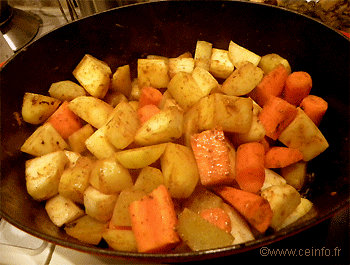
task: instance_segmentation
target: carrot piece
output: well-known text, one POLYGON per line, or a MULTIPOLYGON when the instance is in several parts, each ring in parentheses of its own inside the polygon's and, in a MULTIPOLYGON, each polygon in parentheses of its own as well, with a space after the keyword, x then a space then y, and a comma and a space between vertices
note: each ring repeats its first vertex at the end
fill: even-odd
POLYGON ((141 90, 141 94, 139 100, 139 108, 140 108, 146 105, 154 105, 158 106, 161 101, 162 97, 162 93, 159 90, 152 87, 143 87, 141 90))
POLYGON ((205 209, 200 212, 200 216, 221 229, 229 233, 230 233, 232 228, 231 225, 231 221, 229 216, 223 209, 219 208, 208 208, 210 209, 205 209))
POLYGON ((264 163, 265 151, 264 147, 261 143, 255 142, 251 142, 240 145, 237 150, 236 159, 236 180, 241 189, 249 192, 256 193, 261 189, 265 180, 265 170, 264 163))
POLYGON ((266 136, 260 140, 259 143, 260 143, 264 146, 265 154, 270 148, 270 144, 269 139, 271 138, 267 138, 266 136))
POLYGON ((68 107, 69 103, 66 101, 61 104, 61 106, 49 117, 48 121, 64 139, 68 139, 69 136, 76 131, 82 127, 82 123, 79 117, 73 112, 68 107))
POLYGON ((294 72, 289 75, 286 80, 284 89, 283 94, 283 98, 288 102, 293 105, 298 106, 302 100, 304 98, 309 94, 312 87, 312 79, 310 75, 306 72, 302 71, 297 71, 299 72, 294 72))
POLYGON ((279 96, 282 94, 286 79, 287 79, 288 75, 288 73, 285 67, 281 64, 275 68, 270 72, 266 75, 265 75, 261 81, 254 90, 250 93, 250 97, 255 101, 261 106, 264 106, 265 104, 268 100, 270 96, 279 96))
POLYGON ((232 169, 231 164, 229 152, 229 147, 223 131, 216 129, 204 131, 198 134, 194 134, 191 138, 191 146, 197 163, 201 184, 205 186, 221 184, 228 184, 233 182, 234 178, 234 173, 232 169))
POLYGON ((293 105, 282 99, 277 97, 271 96, 268 101, 264 106, 262 110, 259 115, 259 118, 264 127, 266 131, 266 135, 272 139, 277 140, 279 136, 286 127, 293 121, 297 114, 297 108, 293 105))
POLYGON ((310 119, 311 119, 318 127, 322 119, 328 108, 328 104, 325 100, 320 97, 313 95, 309 95, 303 99, 300 105, 301 108, 310 119))
POLYGON ((282 168, 288 166, 297 162, 303 159, 303 155, 298 149, 285 147, 276 147, 278 146, 270 148, 270 149, 265 155, 265 167, 268 168, 282 168))
POLYGON ((216 193, 239 212, 256 230, 262 233, 264 233, 267 229, 271 223, 272 216, 273 214, 270 206, 268 201, 262 197, 256 194, 245 191, 231 187, 226 186, 214 187, 213 190, 216 193))
POLYGON ((173 203, 167 188, 163 185, 161 185, 148 195, 140 200, 135 201, 130 204, 129 209, 132 226, 132 230, 134 233, 137 244, 138 250, 140 252, 152 253, 159 252, 168 251, 175 247, 180 241, 178 234, 174 231, 177 223, 177 218, 173 203))
POLYGON ((151 117, 160 112, 160 110, 156 105, 150 104, 149 105, 145 105, 137 110, 137 112, 139 119, 142 125, 144 123, 151 118, 151 117))

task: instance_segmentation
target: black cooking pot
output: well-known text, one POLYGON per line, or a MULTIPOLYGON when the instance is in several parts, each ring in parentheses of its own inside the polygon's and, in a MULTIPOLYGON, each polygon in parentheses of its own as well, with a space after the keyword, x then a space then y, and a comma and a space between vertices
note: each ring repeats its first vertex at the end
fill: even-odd
POLYGON ((128 258, 144 259, 162 262, 204 259, 233 254, 268 244, 309 228, 330 217, 349 204, 349 128, 349 41, 337 32, 310 18, 279 8, 266 5, 240 1, 220 2, 177 1, 173 2, 154 2, 118 8, 71 23, 48 34, 24 49, 11 59, 1 71, 1 180, 0 184, 1 216, 15 226, 35 236, 59 245, 90 253, 128 258), (24 172, 24 162, 29 156, 20 152, 20 147, 35 128, 27 124, 18 124, 15 113, 20 113, 23 94, 27 91, 46 94, 51 83, 68 79, 73 80, 72 71, 85 54, 90 54, 108 63, 113 71, 119 66, 130 63, 134 70, 136 59, 152 54, 174 57, 186 51, 194 52, 197 39, 212 42, 215 48, 227 49, 230 39, 260 55, 276 53, 289 60, 293 71, 303 70, 311 74, 314 83, 312 93, 322 97, 329 103, 329 109, 320 127, 328 141, 330 146, 326 151, 309 163, 309 171, 314 177, 307 194, 314 203, 317 216, 274 234, 269 234, 257 240, 225 248, 205 251, 176 254, 144 254, 113 251, 101 245, 96 247, 84 244, 70 237, 51 223, 44 209, 44 204, 33 200, 26 192, 24 172))

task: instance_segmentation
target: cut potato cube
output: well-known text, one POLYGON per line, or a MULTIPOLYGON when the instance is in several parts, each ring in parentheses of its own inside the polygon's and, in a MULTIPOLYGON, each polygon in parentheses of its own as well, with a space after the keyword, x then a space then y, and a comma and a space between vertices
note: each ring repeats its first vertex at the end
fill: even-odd
POLYGON ((129 104, 125 102, 121 102, 114 108, 113 115, 106 125, 106 129, 105 134, 109 142, 113 144, 117 149, 123 149, 133 142, 136 133, 139 127, 139 121, 137 113, 129 104))
POLYGON ((185 112, 183 121, 183 125, 184 141, 186 146, 191 147, 191 139, 192 135, 199 132, 200 125, 199 124, 199 113, 198 109, 195 105, 187 111, 185 112))
POLYGON ((169 58, 168 65, 169 63, 169 74, 170 78, 172 78, 179 72, 181 72, 192 73, 192 72, 194 68, 194 59, 192 58, 184 58, 180 57, 182 58, 169 58))
POLYGON ((193 57, 191 53, 192 52, 186 51, 188 52, 185 52, 179 55, 177 58, 181 59, 184 58, 193 58, 193 57))
POLYGON ((119 163, 114 157, 110 157, 110 158, 99 160, 95 162, 92 168, 89 180, 90 184, 96 189, 100 191, 105 194, 109 194, 118 193, 123 190, 132 186, 133 184, 131 176, 128 170, 119 163))
POLYGON ((234 66, 229 58, 228 51, 222 49, 212 48, 212 52, 210 62, 210 66, 209 71, 214 77, 224 79, 228 78, 229 75, 233 72, 234 68, 234 66))
POLYGON ((147 195, 145 191, 139 190, 133 190, 127 189, 122 191, 119 195, 114 208, 112 217, 110 221, 110 228, 125 227, 130 227, 131 225, 131 221, 129 211, 129 207, 132 202, 135 201, 142 199, 143 197, 147 195))
POLYGON ((85 190, 84 195, 84 205, 86 214, 87 214, 92 217, 101 222, 106 222, 110 220, 112 216, 114 207, 118 196, 115 194, 105 194, 96 189, 91 186, 90 186, 85 190))
POLYGON ((50 123, 46 123, 34 130, 33 134, 28 137, 21 147, 21 151, 29 154, 35 156, 41 156, 55 151, 67 149, 68 145, 59 133, 55 129, 50 123))
POLYGON ((44 122, 55 112, 59 105, 60 105, 61 101, 55 98, 42 95, 33 93, 25 93, 23 98, 22 111, 22 116, 24 121, 28 123, 35 124, 40 124, 44 122))
POLYGON ((123 102, 128 102, 128 101, 127 97, 123 94, 119 92, 115 91, 111 91, 113 92, 108 92, 104 99, 104 101, 110 105, 114 108, 120 103, 123 102))
POLYGON ((85 141, 94 133, 94 129, 93 128, 90 124, 86 124, 81 128, 76 131, 68 137, 68 142, 73 152, 81 153, 85 151, 86 149, 85 141))
POLYGON ((178 221, 177 230, 182 240, 194 251, 198 251, 217 248, 229 246, 233 244, 234 240, 233 236, 225 231, 210 223, 199 215, 186 208, 185 208, 179 216, 178 221))
POLYGON ((125 168, 134 169, 143 168, 153 163, 157 160, 158 160, 164 151, 166 146, 166 144, 157 144, 159 145, 154 145, 136 148, 126 150, 117 152, 116 153, 115 155, 117 159, 125 168))
POLYGON ((147 193, 151 192, 159 186, 159 185, 164 184, 164 177, 162 172, 157 168, 156 168, 148 166, 143 168, 142 169, 137 178, 133 187, 133 189, 137 190, 141 190, 147 193))
POLYGON ((200 67, 208 71, 209 71, 210 65, 210 61, 212 53, 212 43, 211 43, 204 41, 197 41, 196 46, 194 58, 196 67, 200 67))
POLYGON ((249 62, 242 62, 238 68, 232 72, 228 78, 224 82, 219 90, 228 95, 237 96, 242 96, 247 94, 250 92, 259 84, 263 77, 264 72, 261 69, 249 62))
POLYGON ((106 136, 106 126, 104 126, 94 132, 85 142, 86 148, 95 156, 99 159, 102 159, 107 158, 113 155, 117 150, 108 140, 106 136))
POLYGON ((108 121, 109 117, 113 110, 113 107, 105 102, 97 98, 89 96, 82 96, 76 98, 69 103, 69 108, 78 116, 96 128, 100 128, 108 121))
POLYGON ((81 156, 82 158, 81 154, 71 151, 67 150, 64 150, 64 152, 67 158, 68 158, 68 162, 66 166, 66 168, 69 168, 74 167, 77 161, 81 156))
POLYGON ((258 66, 263 70, 265 74, 267 74, 280 64, 281 64, 287 69, 287 73, 290 74, 291 72, 291 68, 289 62, 285 59, 280 56, 280 55, 273 53, 271 54, 269 54, 262 56, 258 66))
POLYGON ((65 81, 61 81, 53 83, 52 83, 48 91, 51 97, 53 97, 62 101, 70 101, 77 97, 86 95, 86 92, 84 88, 76 83, 69 80, 63 80, 65 81))
POLYGON ((104 240, 108 243, 109 247, 113 248, 115 250, 122 251, 137 252, 137 246, 135 237, 133 231, 129 230, 108 229, 103 232, 102 236, 104 240))
POLYGON ((131 86, 132 86, 130 94, 130 100, 133 100, 138 101, 140 97, 141 93, 141 89, 138 84, 138 79, 136 78, 132 80, 131 86))
POLYGON ((310 211, 313 206, 313 203, 307 199, 303 198, 301 198, 301 202, 300 203, 295 209, 282 223, 276 230, 278 230, 282 229, 295 222, 299 219, 305 215, 310 211))
POLYGON ((215 97, 216 93, 211 95, 210 95, 201 99, 198 103, 194 105, 194 108, 196 108, 198 112, 198 123, 199 129, 200 131, 205 130, 213 129, 217 124, 216 123, 216 112, 215 110, 216 106, 215 101, 215 97))
POLYGON ((241 46, 237 44, 232 41, 231 40, 229 44, 228 55, 229 57, 235 67, 239 67, 239 65, 243 62, 248 61, 252 63, 253 65, 258 66, 259 62, 260 62, 261 58, 260 56, 241 46))
POLYGON ((168 143, 164 152, 160 159, 161 163, 161 166, 164 178, 164 183, 173 198, 186 198, 190 196, 198 183, 199 177, 198 169, 196 163, 192 150, 188 147, 181 145, 173 143, 168 143))
POLYGON ((192 75, 193 79, 194 79, 202 93, 202 96, 206 96, 210 94, 213 90, 217 89, 218 85, 219 85, 218 82, 210 72, 201 67, 197 67, 193 70, 192 75))
POLYGON ((56 226, 60 227, 65 224, 70 222, 84 215, 84 211, 77 206, 73 201, 60 195, 56 195, 56 196, 48 200, 45 205, 45 209, 50 219, 56 226))
POLYGON ((301 190, 304 185, 306 181, 307 175, 307 162, 303 161, 299 161, 299 162, 293 164, 289 166, 282 168, 281 169, 281 173, 282 177, 286 180, 286 183, 292 186, 297 190, 301 190))
POLYGON ((327 141, 321 132, 309 117, 305 113, 300 107, 297 108, 298 112, 295 118, 281 134, 278 139, 284 144, 288 147, 297 149, 302 152, 304 161, 308 161, 314 158, 327 149, 329 145, 327 141))
POLYGON ((281 176, 274 171, 270 169, 265 168, 265 179, 263 185, 261 189, 261 191, 271 186, 275 185, 279 185, 286 184, 286 180, 281 176))
POLYGON ((32 198, 39 201, 45 200, 50 198, 58 193, 58 188, 60 179, 65 167, 68 162, 68 158, 63 151, 57 151, 42 156, 31 159, 26 161, 25 166, 25 175, 27 191, 32 198))
POLYGON ((81 217, 74 221, 67 224, 64 229, 68 235, 77 239, 80 241, 90 244, 97 245, 101 241, 103 232, 105 231, 107 227, 107 223, 100 222, 93 218, 87 215, 83 215, 85 216, 81 217))
POLYGON ((140 127, 135 136, 135 142, 138 144, 143 146, 157 144, 172 141, 181 137, 183 132, 183 113, 178 107, 174 106, 163 110, 153 116, 140 127))
POLYGON ((80 157, 77 161, 73 167, 69 167, 64 170, 61 176, 59 183, 58 190, 59 194, 73 201, 78 203, 83 204, 83 196, 85 189, 89 186, 89 182, 90 174, 92 167, 92 162, 89 158, 85 157, 80 157))
POLYGON ((127 97, 130 95, 132 86, 131 85, 130 67, 129 65, 125 65, 117 68, 111 79, 111 81, 110 90, 122 93, 124 95, 127 97))
POLYGON ((282 184, 280 185, 274 185, 267 188, 261 192, 261 196, 266 199, 269 203, 273 214, 271 221, 271 225, 270 225, 273 229, 277 229, 283 222, 296 208, 299 204, 301 200, 300 195, 296 189, 291 186, 287 184, 282 184))
POLYGON ((91 96, 98 98, 103 98, 106 94, 109 88, 110 82, 110 77, 112 73, 110 67, 104 62, 88 54, 86 54, 73 71, 73 75, 91 96))
POLYGON ((138 86, 142 89, 143 87, 150 86, 156 88, 164 88, 168 86, 169 80, 168 70, 169 68, 168 64, 165 60, 161 59, 138 59, 137 63, 138 79, 138 86))

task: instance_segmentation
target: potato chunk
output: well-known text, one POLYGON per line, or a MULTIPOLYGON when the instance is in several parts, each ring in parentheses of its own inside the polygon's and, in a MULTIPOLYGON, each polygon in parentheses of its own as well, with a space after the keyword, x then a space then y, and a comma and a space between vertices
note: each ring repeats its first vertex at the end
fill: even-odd
POLYGON ((125 65, 118 67, 114 74, 113 75, 111 80, 111 84, 110 88, 112 91, 116 91, 121 93, 127 97, 130 95, 132 86, 131 85, 130 66, 128 65, 125 65))
POLYGON ((234 66, 229 58, 229 55, 227 50, 212 48, 212 52, 210 62, 210 66, 209 71, 214 77, 218 78, 225 79, 233 72, 234 68, 234 66))
POLYGON ((258 65, 264 72, 266 74, 273 70, 276 67, 280 64, 281 64, 287 69, 287 73, 290 74, 291 72, 291 68, 289 62, 285 59, 279 55, 274 53, 270 53, 272 54, 269 54, 262 56, 260 61, 258 65))
POLYGON ((157 168, 148 166, 143 168, 142 169, 137 178, 133 187, 133 189, 137 190, 141 190, 147 193, 149 193, 156 189, 159 185, 164 184, 164 177, 162 171, 157 168))
POLYGON ((94 133, 94 130, 90 124, 87 124, 73 133, 68 137, 68 142, 71 148, 71 150, 75 152, 80 153, 84 152, 86 149, 85 141, 94 133))
POLYGON ((53 83, 51 85, 48 92, 49 92, 50 96, 58 99, 62 101, 70 101, 77 97, 86 95, 86 92, 84 88, 76 83, 69 80, 63 80, 65 81, 61 81, 53 83))
POLYGON ((85 144, 87 148, 93 155, 99 159, 107 158, 114 154, 117 150, 108 140, 106 136, 106 126, 102 126, 102 127, 95 131, 90 137, 86 139, 85 144))
POLYGON ((260 56, 245 48, 237 44, 232 41, 231 40, 229 44, 228 55, 235 67, 239 67, 239 65, 243 62, 248 61, 252 63, 253 65, 257 66, 262 58, 260 56))
POLYGON ((207 42, 198 40, 196 44, 195 54, 194 56, 195 64, 196 68, 198 66, 208 71, 209 71, 211 55, 212 53, 212 43, 207 42))
POLYGON ((102 236, 106 242, 107 242, 110 247, 116 250, 123 251, 137 252, 137 246, 134 234, 131 230, 122 230, 112 229, 108 229, 103 232, 102 236))
POLYGON ((146 86, 151 86, 155 88, 164 88, 168 86, 169 80, 168 71, 169 67, 167 61, 162 59, 138 59, 137 63, 138 79, 138 85, 141 89, 146 86))

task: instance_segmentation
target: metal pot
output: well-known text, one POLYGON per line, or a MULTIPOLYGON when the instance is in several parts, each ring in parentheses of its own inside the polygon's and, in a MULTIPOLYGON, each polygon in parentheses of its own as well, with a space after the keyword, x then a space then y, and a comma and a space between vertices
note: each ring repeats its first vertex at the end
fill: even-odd
POLYGON ((62 27, 48 34, 24 49, 11 59, 1 71, 1 180, 0 184, 1 216, 15 226, 35 236, 60 245, 89 253, 142 260, 162 262, 208 259, 220 256, 232 255, 271 243, 307 229, 332 216, 349 204, 349 108, 349 41, 334 30, 308 17, 276 7, 244 1, 232 1, 226 2, 172 1, 170 2, 154 2, 118 8, 82 19, 62 27), (102 245, 92 246, 79 242, 65 234, 63 230, 53 225, 46 214, 43 203, 33 201, 26 191, 24 172, 24 161, 30 157, 20 152, 20 147, 35 128, 27 124, 20 124, 15 120, 16 113, 20 113, 22 100, 24 92, 46 93, 51 83, 67 79, 74 80, 71 72, 86 52, 107 62, 114 71, 118 66, 130 63, 134 70, 137 59, 148 54, 156 54, 170 57, 174 57, 186 51, 193 52, 197 40, 205 40, 213 43, 214 47, 227 49, 229 41, 233 40, 243 46, 261 55, 274 52, 288 59, 294 71, 303 70, 310 73, 314 81, 312 93, 323 97, 329 104, 329 109, 320 128, 331 145, 324 153, 310 162, 308 170, 314 174, 314 180, 309 187, 308 197, 314 202, 317 212, 317 216, 276 233, 266 235, 254 241, 221 249, 196 252, 169 254, 147 254, 122 252, 109 249, 102 245))

